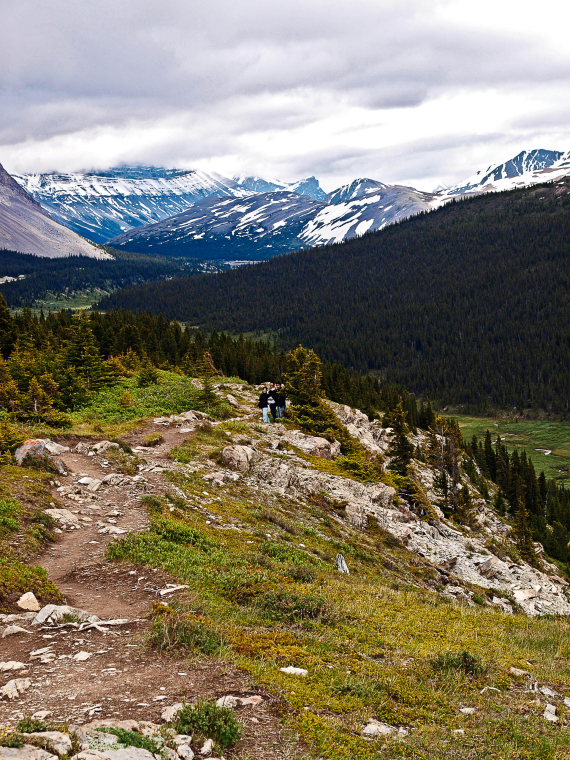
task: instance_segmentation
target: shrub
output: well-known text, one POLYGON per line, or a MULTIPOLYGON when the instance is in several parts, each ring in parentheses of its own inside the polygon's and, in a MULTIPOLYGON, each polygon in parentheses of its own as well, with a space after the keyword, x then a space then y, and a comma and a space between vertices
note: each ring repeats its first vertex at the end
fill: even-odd
POLYGON ((52 602, 61 602, 63 598, 58 589, 48 577, 47 571, 43 568, 36 566, 31 566, 16 560, 12 557, 1 557, 0 562, 0 608, 12 598, 18 596, 27 591, 32 591, 40 601, 45 603, 52 602))
POLYGON ((431 665, 434 670, 446 672, 458 671, 470 676, 479 676, 483 674, 486 669, 479 657, 464 650, 458 653, 449 652, 441 654, 431 660, 431 665))
POLYGON ((159 745, 151 739, 137 732, 113 727, 102 727, 96 730, 105 733, 115 735, 118 739, 119 743, 125 746, 129 746, 144 749, 153 754, 157 754, 161 751, 159 745))
POLYGON ((16 730, 22 733, 29 733, 40 732, 49 730, 49 725, 45 722, 41 720, 36 719, 29 717, 27 717, 22 719, 17 723, 16 730))
POLYGON ((298 594, 282 591, 280 592, 268 592, 262 595, 257 601, 257 606, 275 619, 291 622, 302 620, 331 619, 330 612, 323 597, 314 595, 298 594))
POLYGON ((196 529, 181 521, 168 518, 157 517, 152 522, 151 528, 153 532, 168 541, 179 544, 189 544, 197 547, 204 551, 209 551, 218 546, 214 541, 196 529))
POLYGON ((19 749, 23 747, 25 743, 25 738, 20 734, 4 727, 0 727, 0 747, 12 748, 19 749))
POLYGON ((317 575, 314 569, 308 566, 296 566, 292 565, 287 571, 288 576, 293 580, 303 583, 313 583, 316 579, 317 575))
POLYGON ((20 506, 15 500, 9 497, 0 497, 0 537, 17 531, 19 527, 20 506))
POLYGON ((164 437, 159 433, 154 433, 147 436, 143 441, 143 445, 146 447, 154 447, 159 445, 164 442, 164 437))
POLYGON ((179 734, 192 734, 197 732, 203 736, 211 738, 224 749, 228 748, 233 745, 242 737, 242 725, 237 719, 232 709, 218 706, 212 701, 199 701, 193 706, 185 705, 178 715, 174 727, 179 734))
POLYGON ((6 421, 0 421, 0 453, 12 453, 24 442, 24 437, 17 428, 6 421))
POLYGON ((164 610, 159 610, 154 619, 149 638, 151 646, 160 651, 183 649, 199 652, 210 656, 217 655, 226 644, 226 640, 203 619, 197 617, 193 619, 175 609, 169 607, 164 610))

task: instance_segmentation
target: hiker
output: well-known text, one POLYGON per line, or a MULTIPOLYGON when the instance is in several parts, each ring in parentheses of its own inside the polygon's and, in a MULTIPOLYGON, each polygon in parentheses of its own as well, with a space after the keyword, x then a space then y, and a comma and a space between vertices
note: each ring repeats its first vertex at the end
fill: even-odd
POLYGON ((263 416, 263 422, 270 423, 271 421, 269 417, 269 397, 268 390, 266 386, 262 386, 262 390, 259 398, 258 407, 262 410, 263 416))
POLYGON ((286 395, 285 388, 284 384, 280 383, 277 386, 277 393, 276 397, 278 418, 284 418, 286 415, 286 395))
POLYGON ((276 387, 274 383, 272 383, 269 388, 268 395, 269 410, 273 421, 277 420, 277 402, 278 392, 276 387))

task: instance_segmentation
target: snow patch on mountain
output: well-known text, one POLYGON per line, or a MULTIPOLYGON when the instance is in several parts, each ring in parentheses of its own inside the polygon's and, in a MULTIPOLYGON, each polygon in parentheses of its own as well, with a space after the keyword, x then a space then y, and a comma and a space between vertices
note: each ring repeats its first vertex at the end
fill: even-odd
POLYGON ((504 163, 489 166, 485 169, 479 171, 445 192, 451 195, 459 195, 493 191, 502 191, 555 180, 567 175, 570 171, 570 152, 564 152, 542 149, 524 150, 504 163))

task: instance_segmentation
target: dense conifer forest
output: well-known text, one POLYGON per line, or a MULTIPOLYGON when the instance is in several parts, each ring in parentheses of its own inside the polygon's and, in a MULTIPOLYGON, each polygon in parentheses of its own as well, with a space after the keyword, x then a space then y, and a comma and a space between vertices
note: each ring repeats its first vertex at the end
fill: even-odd
POLYGON ((32 305, 36 300, 43 298, 48 294, 70 294, 87 289, 99 289, 107 292, 130 285, 194 270, 197 265, 179 260, 167 259, 157 256, 141 256, 122 252, 112 251, 116 258, 112 260, 102 260, 86 257, 46 258, 4 250, 0 250, 0 277, 24 278, 0 284, 0 290, 10 306, 15 308, 32 305))
POLYGON ((314 348, 324 358, 407 387, 420 394, 446 404, 461 404, 474 411, 540 409, 565 415, 570 411, 570 347, 568 246, 570 239, 570 179, 557 183, 454 202, 441 209, 342 244, 290 254, 259 265, 212 276, 181 278, 129 288, 105 298, 102 307, 155 311, 200 326, 239 332, 258 331, 274 333, 284 348, 301 342, 314 348))

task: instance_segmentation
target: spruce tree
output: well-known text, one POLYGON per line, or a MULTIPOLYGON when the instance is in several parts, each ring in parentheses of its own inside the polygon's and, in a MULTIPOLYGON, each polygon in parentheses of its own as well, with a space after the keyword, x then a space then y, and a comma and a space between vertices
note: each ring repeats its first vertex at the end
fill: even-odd
POLYGON ((530 516, 521 498, 518 504, 514 519, 513 526, 512 537, 519 552, 522 558, 530 564, 534 566, 538 565, 538 560, 530 527, 530 516))
POLYGON ((392 433, 390 447, 387 454, 390 458, 389 470, 403 476, 407 474, 414 450, 414 447, 408 436, 409 429, 407 423, 407 415, 402 402, 400 402, 392 414, 392 433))

